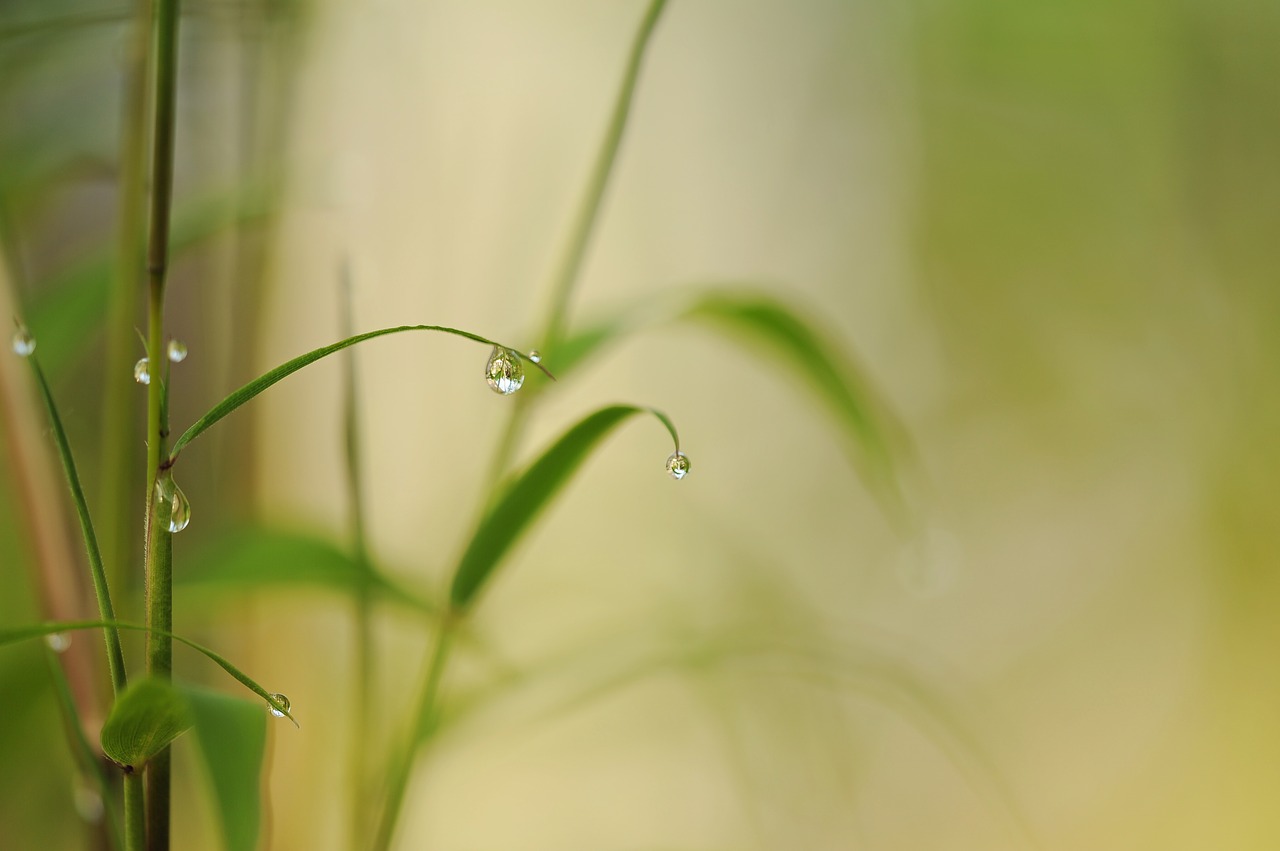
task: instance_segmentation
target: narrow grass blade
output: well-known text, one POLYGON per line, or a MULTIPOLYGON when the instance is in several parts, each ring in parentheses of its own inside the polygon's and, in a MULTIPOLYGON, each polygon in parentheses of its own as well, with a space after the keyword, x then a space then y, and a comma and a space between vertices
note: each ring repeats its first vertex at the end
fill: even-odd
POLYGON ((210 690, 181 684, 178 688, 191 708, 196 739, 212 786, 227 851, 253 851, 257 846, 261 822, 261 786, 266 744, 267 715, 257 702, 239 699, 210 690))
MULTIPOLYGON (((29 358, 41 396, 46 408, 68 485, 78 516, 89 562, 92 581, 100 615, 104 621, 113 621, 115 616, 104 568, 95 533, 68 440, 44 373, 35 357, 29 358)), ((113 690, 117 694, 126 687, 126 670, 118 633, 111 627, 104 630, 108 664, 113 690)))
MULTIPOLYGON (((488 345, 510 349, 528 361, 528 356, 502 344, 469 332, 444 326, 424 325, 407 325, 373 331, 353 336, 294 358, 258 377, 232 393, 216 405, 182 434, 174 444, 169 457, 170 464, 174 461, 184 447, 218 421, 281 380, 322 358, 367 340, 395 333, 411 331, 432 331, 450 334, 488 345)), ((547 375, 552 375, 540 364, 534 364, 547 375)))
POLYGON ((147 761, 193 725, 192 711, 184 697, 169 682, 148 677, 136 681, 117 698, 102 728, 101 739, 104 754, 123 768, 126 773, 132 773, 142 768, 147 761))
POLYGON ((41 637, 59 632, 100 628, 156 633, 166 636, 197 651, 208 658, 245 687, 260 697, 272 708, 281 712, 297 726, 297 722, 286 707, 262 686, 241 671, 229 661, 211 649, 169 631, 149 628, 144 625, 118 621, 80 620, 39 623, 0 630, 0 646, 41 637))
POLYGON ((322 539, 303 534, 250 526, 224 533, 193 557, 176 580, 177 584, 190 590, 242 592, 253 589, 315 587, 355 596, 366 581, 371 593, 385 600, 425 613, 438 611, 436 604, 394 582, 380 572, 359 563, 358 558, 322 539))
POLYGON ((539 458, 513 480, 484 516, 461 559, 453 579, 450 593, 451 605, 456 610, 465 609, 489 579, 509 549, 567 481, 601 440, 623 421, 636 414, 648 413, 659 419, 668 430, 678 452, 679 438, 674 426, 665 415, 652 409, 628 405, 616 405, 603 408, 586 417, 571 428, 539 458))
POLYGON ((847 439, 850 457, 863 479, 892 521, 905 529, 911 526, 901 491, 903 464, 909 455, 905 432, 882 401, 864 370, 800 312, 768 294, 742 289, 713 289, 704 291, 685 301, 671 303, 664 309, 654 309, 652 305, 637 305, 589 325, 567 340, 557 358, 557 370, 562 374, 577 367, 625 335, 651 325, 676 321, 691 322, 718 332, 795 375, 832 416, 847 439))

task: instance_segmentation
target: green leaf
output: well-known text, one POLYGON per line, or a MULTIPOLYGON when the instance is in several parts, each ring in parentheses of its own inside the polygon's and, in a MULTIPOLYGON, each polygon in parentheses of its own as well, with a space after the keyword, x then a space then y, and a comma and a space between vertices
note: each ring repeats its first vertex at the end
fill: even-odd
POLYGON ((438 607, 421 596, 401 586, 379 572, 369 569, 350 554, 322 539, 304 534, 247 526, 219 535, 217 540, 194 557, 177 582, 186 589, 211 591, 255 588, 311 586, 353 595, 359 593, 362 583, 368 583, 369 590, 389 601, 424 612, 435 612, 438 607))
POLYGON ((451 604, 456 611, 466 608, 489 579, 509 549, 604 437, 623 421, 635 414, 648 413, 658 418, 668 430, 678 451, 679 439, 674 426, 665 415, 652 409, 627 405, 616 405, 600 409, 573 426, 522 473, 513 480, 485 515, 460 561, 451 586, 451 604))
MULTIPOLYGON (((90 568, 91 578, 101 618, 105 621, 114 620, 115 616, 96 535, 71 450, 57 407, 42 369, 35 356, 31 354, 28 358, 49 418, 70 494, 77 511, 90 568)), ((117 631, 108 627, 104 632, 106 644, 108 665, 113 691, 119 693, 126 685, 126 672, 122 649, 117 631)))
POLYGON ((262 698, 271 707, 282 712, 297 726, 297 722, 283 704, 264 688, 215 651, 169 631, 121 621, 81 620, 49 622, 5 629, 0 629, 0 646, 36 638, 59 632, 103 628, 147 632, 166 636, 197 651, 211 660, 244 686, 262 698))
POLYGON ((169 682, 153 678, 144 678, 133 683, 117 698, 102 728, 101 739, 104 754, 130 773, 139 769, 152 757, 164 749, 176 738, 192 726, 193 721, 191 708, 183 697, 169 682))
POLYGON ((255 851, 261 822, 261 785, 266 743, 267 714, 259 703, 236 698, 206 689, 183 685, 179 688, 192 710, 196 740, 211 782, 227 851, 255 851))
POLYGON ((622 336, 648 325, 676 321, 692 322, 721 333, 772 364, 787 368, 831 414, 847 440, 851 460, 891 520, 906 529, 911 524, 901 492, 902 460, 910 456, 904 430, 881 399, 861 365, 829 340, 813 321, 772 296, 758 292, 716 289, 704 291, 687 300, 654 309, 652 304, 637 305, 589 325, 569 338, 555 354, 558 372, 562 374, 589 359, 622 336))
MULTIPOLYGON (((361 342, 390 334, 411 331, 432 331, 450 334, 485 344, 509 349, 528 361, 528 356, 510 347, 469 332, 444 326, 424 325, 408 325, 377 330, 353 336, 294 358, 251 381, 226 397, 184 432, 174 444, 170 454, 170 464, 174 461, 184 447, 218 421, 281 380, 316 361, 361 342)), ((542 364, 534 364, 547 375, 551 375, 542 364)))

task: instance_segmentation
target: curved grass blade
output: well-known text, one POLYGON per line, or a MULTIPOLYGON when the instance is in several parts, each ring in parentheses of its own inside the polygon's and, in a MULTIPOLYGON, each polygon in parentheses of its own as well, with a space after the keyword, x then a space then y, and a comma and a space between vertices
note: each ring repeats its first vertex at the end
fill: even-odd
POLYGON ((191 707, 194 723, 194 733, 212 785, 227 851, 255 851, 261 824, 261 780, 265 754, 267 718, 260 705, 214 691, 183 684, 177 687, 191 707))
POLYGON ((117 698, 102 728, 100 738, 104 754, 123 768, 126 773, 133 773, 180 735, 191 727, 194 722, 192 711, 186 700, 170 682, 147 676, 135 682, 117 698))
POLYGON ((68 631, 101 628, 155 633, 170 638, 195 650, 208 658, 245 687, 260 697, 272 708, 280 712, 297 726, 297 722, 287 708, 262 686, 241 671, 224 657, 209 648, 169 631, 150 628, 144 625, 118 621, 87 620, 48 622, 4 629, 0 629, 0 646, 41 637, 54 633, 68 631))
POLYGON ((649 305, 637 305, 584 328, 565 342, 556 362, 561 374, 585 362, 622 336, 650 325, 674 321, 693 322, 724 334, 754 354, 771 353, 770 362, 785 367, 798 376, 833 417, 848 438, 851 461, 888 516, 902 530, 913 526, 901 490, 902 463, 910 454, 905 432, 880 398, 864 370, 811 322, 791 307, 769 295, 746 290, 714 289, 657 309, 649 305))
POLYGON ((246 527, 223 534, 211 547, 202 550, 176 581, 185 588, 196 590, 229 590, 241 593, 246 589, 273 587, 290 588, 305 586, 330 589, 352 595, 359 594, 362 583, 366 583, 371 594, 414 610, 429 613, 438 611, 438 605, 401 586, 377 570, 360 563, 357 558, 328 542, 312 536, 257 527, 246 527))
POLYGON ((553 377, 543 365, 530 360, 527 355, 502 344, 469 332, 444 326, 426 325, 406 325, 366 332, 314 350, 293 359, 267 372, 233 392, 216 405, 183 433, 174 444, 169 456, 169 464, 174 462, 184 447, 218 421, 276 383, 303 368, 327 356, 367 340, 391 334, 410 331, 432 331, 450 334, 488 345, 501 347, 514 351, 523 359, 535 365, 549 377, 553 377))
POLYGON ((627 405, 614 405, 597 410, 572 427, 523 472, 512 481, 482 519, 459 563, 451 585, 450 600, 455 611, 465 609, 489 579, 508 550, 603 438, 622 422, 635 414, 648 413, 659 419, 668 430, 678 452, 679 440, 674 424, 663 414, 650 408, 627 405))
MULTIPOLYGON (((38 362, 33 355, 28 358, 49 417, 54 437, 72 498, 76 508, 89 562, 91 575, 100 615, 104 622, 114 621, 115 616, 103 564, 95 533, 67 437, 46 379, 38 362)), ((114 694, 119 694, 126 686, 126 670, 118 632, 108 626, 104 630, 109 670, 114 694)))

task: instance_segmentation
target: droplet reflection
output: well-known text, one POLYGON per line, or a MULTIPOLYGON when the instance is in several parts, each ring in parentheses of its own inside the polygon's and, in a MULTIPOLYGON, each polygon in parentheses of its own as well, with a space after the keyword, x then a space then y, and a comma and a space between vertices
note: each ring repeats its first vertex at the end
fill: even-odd
POLYGON ((688 457, 678 450, 668 457, 665 464, 666 471, 673 479, 678 480, 683 479, 689 472, 691 468, 691 464, 688 457))
POLYGON ((495 346, 487 362, 485 374, 487 383, 493 391, 502 395, 511 395, 520 389, 524 382, 524 371, 520 356, 511 350, 495 346))
MULTIPOLYGON (((279 693, 272 693, 270 696, 282 706, 286 710, 291 709, 291 703, 286 695, 279 693)), ((275 717, 285 717, 285 712, 283 712, 273 706, 268 705, 271 715, 275 717)))
POLYGON ((12 349, 18 355, 22 357, 28 357, 33 353, 36 347, 36 342, 26 327, 21 324, 15 331, 12 338, 12 349))
POLYGON ((133 371, 133 375, 136 382, 147 386, 150 382, 149 360, 145 357, 138 360, 135 364, 133 371))

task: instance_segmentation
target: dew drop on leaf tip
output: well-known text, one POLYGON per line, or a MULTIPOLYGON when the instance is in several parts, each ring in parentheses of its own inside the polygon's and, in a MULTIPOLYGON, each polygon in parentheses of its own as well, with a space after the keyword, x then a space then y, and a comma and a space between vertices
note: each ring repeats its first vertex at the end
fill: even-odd
POLYGON ((513 394, 520 389, 525 380, 524 371, 520 356, 514 352, 499 346, 495 346, 486 364, 485 375, 489 387, 495 392, 504 396, 513 394))
POLYGON ((13 351, 18 355, 22 357, 28 357, 33 353, 36 347, 36 341, 25 326, 20 325, 14 332, 11 343, 13 351))
MULTIPOLYGON (((271 693, 271 698, 278 702, 286 711, 291 709, 291 703, 286 695, 279 693, 271 693)), ((277 717, 285 717, 285 713, 274 707, 269 704, 267 705, 272 716, 277 717)))
POLYGON ((55 632, 46 635, 44 639, 47 646, 56 653, 63 653, 71 646, 71 637, 65 633, 55 632))
POLYGON ((542 359, 541 353, 537 350, 530 350, 528 354, 528 358, 532 363, 537 364, 541 363, 542 359))
POLYGON ((691 464, 689 459, 683 452, 677 451, 668 457, 665 464, 665 468, 668 474, 675 480, 681 480, 688 474, 691 468, 691 464))
POLYGON ((136 382, 143 385, 148 385, 151 378, 149 368, 149 359, 145 357, 138 360, 135 364, 133 370, 133 377, 136 382))
POLYGON ((167 356, 170 362, 175 363, 179 363, 186 359, 188 352, 187 346, 177 339, 171 339, 168 344, 167 349, 167 356))

